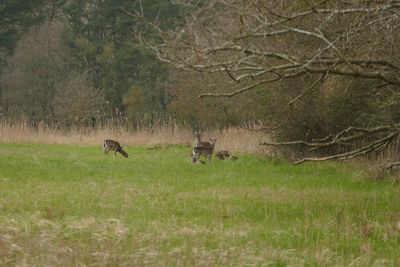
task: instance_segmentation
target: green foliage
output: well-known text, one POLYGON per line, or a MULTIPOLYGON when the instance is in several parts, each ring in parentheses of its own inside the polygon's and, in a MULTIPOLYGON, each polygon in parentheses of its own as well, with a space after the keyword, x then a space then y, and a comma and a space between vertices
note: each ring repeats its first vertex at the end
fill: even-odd
POLYGON ((0 50, 5 49, 8 53, 12 52, 15 47, 17 41, 23 32, 43 20, 42 14, 36 14, 35 12, 36 8, 45 2, 42 0, 33 0, 29 1, 23 0, 5 0, 0 3, 0 50))
POLYGON ((164 83, 167 78, 167 68, 161 64, 152 56, 148 52, 134 47, 133 43, 137 43, 136 32, 140 29, 149 37, 156 38, 156 33, 146 30, 142 27, 143 22, 130 14, 143 11, 146 19, 151 20, 157 18, 164 27, 172 27, 177 19, 179 10, 172 4, 168 2, 150 1, 142 1, 143 6, 140 5, 140 1, 121 0, 117 1, 99 1, 95 0, 87 1, 76 0, 68 2, 64 7, 64 12, 69 15, 69 21, 77 38, 74 42, 76 57, 83 61, 93 77, 96 86, 104 90, 106 99, 110 104, 111 110, 126 111, 123 100, 132 86, 140 86, 143 91, 142 106, 146 105, 145 110, 164 115, 168 99, 164 95, 164 83))
MULTIPOLYGON (((56 23, 47 23, 32 29, 21 38, 13 56, 9 59, 10 66, 4 76, 4 82, 6 87, 3 91, 2 103, 10 114, 22 116, 30 122, 35 123, 44 122, 52 125, 67 126, 74 124, 87 124, 92 120, 104 115, 104 102, 103 94, 100 89, 95 89, 89 76, 78 72, 80 65, 76 59, 71 56, 73 50, 68 46, 69 36, 64 25, 56 23)), ((94 53, 93 47, 85 39, 81 38, 77 40, 74 52, 82 55, 87 58, 94 53)))
MULTIPOLYGON (((147 20, 152 20, 156 18, 164 27, 172 27, 178 22, 179 12, 177 6, 169 2, 149 1, 142 1, 143 6, 137 1, 126 0, 112 1, 108 0, 104 1, 95 0, 85 1, 78 0, 66 1, 23 1, 11 0, 0 4, 1 17, 0 22, 1 29, 23 29, 14 34, 7 31, 2 31, 0 40, 8 43, 0 43, 0 49, 3 45, 10 51, 14 50, 19 36, 23 34, 25 29, 37 23, 49 23, 66 25, 69 30, 64 36, 63 43, 58 43, 58 48, 63 47, 59 53, 68 58, 65 62, 60 62, 57 66, 38 50, 26 51, 25 56, 32 59, 32 64, 28 64, 26 59, 20 57, 17 68, 23 72, 25 84, 35 84, 34 89, 24 88, 22 84, 15 86, 9 83, 19 83, 10 79, 2 79, 1 90, 1 95, 5 95, 6 102, 2 101, 2 106, 15 108, 22 101, 23 110, 19 114, 26 115, 29 120, 36 121, 40 120, 51 121, 54 114, 53 108, 41 104, 48 97, 50 103, 56 87, 63 83, 63 79, 68 79, 69 72, 83 73, 88 77, 95 87, 102 91, 109 107, 107 116, 112 117, 116 114, 123 115, 126 110, 132 114, 132 107, 127 108, 123 102, 123 98, 129 94, 128 89, 137 86, 143 89, 141 111, 161 117, 165 115, 169 99, 165 94, 165 85, 168 75, 168 68, 159 62, 145 50, 135 47, 136 39, 136 34, 139 29, 153 39, 158 38, 156 33, 142 27, 143 21, 131 15, 142 9, 147 20), (28 73, 36 73, 39 65, 44 66, 39 68, 42 77, 46 77, 48 82, 38 84, 36 75, 31 75, 34 81, 27 81, 28 73), (14 91, 17 86, 20 98, 15 94, 9 92, 14 91), (54 70, 65 76, 61 77, 55 76, 54 70), (35 95, 34 90, 47 92, 35 95)), ((37 43, 31 35, 29 42, 37 43)), ((50 58, 55 57, 60 57, 52 54, 50 58)), ((8 72, 16 72, 10 68, 8 72)), ((29 33, 23 37, 27 38, 29 33)))
POLYGON ((309 164, 293 166, 283 162, 271 162, 260 157, 241 155, 239 161, 217 161, 204 165, 192 165, 189 158, 190 148, 178 146, 149 150, 145 147, 125 147, 130 157, 103 155, 100 146, 33 145, 29 144, 2 144, 0 158, 0 234, 3 238, 0 264, 57 265, 71 266, 79 264, 94 265, 121 265, 156 266, 161 265, 182 266, 195 265, 242 266, 246 265, 271 266, 344 266, 357 262, 358 266, 380 265, 384 261, 386 265, 397 266, 400 240, 398 187, 388 181, 374 182, 363 179, 362 174, 346 165, 338 163, 309 164))
POLYGON ((83 37, 77 37, 74 42, 74 47, 73 45, 74 51, 79 59, 80 59, 87 62, 89 59, 94 57, 96 53, 96 46, 92 43, 83 37))
POLYGON ((145 111, 145 98, 144 93, 142 88, 138 86, 132 86, 129 90, 126 96, 123 100, 123 103, 127 109, 127 112, 128 116, 134 119, 138 119, 145 111))

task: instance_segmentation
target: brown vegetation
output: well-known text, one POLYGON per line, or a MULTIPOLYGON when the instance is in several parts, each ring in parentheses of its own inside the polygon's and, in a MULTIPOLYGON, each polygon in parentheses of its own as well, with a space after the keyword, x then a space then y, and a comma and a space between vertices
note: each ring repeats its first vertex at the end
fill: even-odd
MULTIPOLYGON (((101 145, 105 138, 112 138, 118 140, 125 145, 131 146, 142 145, 165 145, 174 144, 191 145, 193 142, 193 131, 187 128, 181 128, 174 124, 163 125, 153 128, 129 129, 125 127, 117 126, 111 124, 96 128, 85 127, 65 129, 57 129, 50 127, 43 123, 35 127, 31 126, 26 122, 12 122, 2 121, 0 124, 0 143, 23 143, 46 144, 62 144, 85 145, 101 145)), ((246 153, 262 153, 266 150, 259 146, 259 142, 268 138, 264 133, 251 131, 238 127, 233 127, 220 130, 204 131, 204 136, 214 136, 219 139, 216 148, 246 153)))
MULTIPOLYGON (((225 85, 213 82, 208 92, 201 91, 197 94, 200 99, 218 99, 223 103, 235 97, 253 93, 251 99, 260 100, 254 95, 262 90, 267 108, 276 114, 263 117, 276 125, 277 133, 281 140, 301 140, 293 142, 279 142, 275 145, 302 145, 295 148, 299 155, 296 163, 334 159, 348 159, 386 148, 400 136, 398 117, 399 98, 397 93, 400 83, 398 78, 400 49, 396 44, 399 34, 399 2, 395 1, 274 1, 257 1, 235 2, 229 1, 217 2, 213 1, 201 6, 197 13, 186 16, 187 22, 175 31, 164 31, 154 23, 146 23, 149 27, 161 31, 164 39, 162 45, 142 38, 140 43, 154 53, 160 60, 181 68, 212 76, 218 74, 226 79, 225 85), (309 146, 315 157, 301 153, 306 151, 309 146)), ((264 142, 265 146, 272 142, 264 142)))

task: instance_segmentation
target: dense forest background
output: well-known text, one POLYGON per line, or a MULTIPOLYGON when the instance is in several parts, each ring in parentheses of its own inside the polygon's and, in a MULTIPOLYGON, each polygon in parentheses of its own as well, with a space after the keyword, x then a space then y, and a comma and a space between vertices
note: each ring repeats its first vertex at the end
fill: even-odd
MULTIPOLYGON (((23 118, 33 123, 44 122, 56 125, 91 124, 107 119, 119 120, 125 117, 133 123, 138 119, 143 123, 150 123, 156 118, 166 118, 168 106, 173 96, 168 93, 168 69, 164 64, 160 64, 152 55, 133 45, 135 37, 133 33, 140 25, 127 12, 138 7, 138 1, 52 1, 34 0, 32 1, 5 1, 0 5, 1 25, 1 99, 2 113, 23 118)), ((166 26, 172 27, 179 13, 175 6, 167 2, 146 1, 145 6, 150 17, 159 15, 159 19, 165 21, 166 26)))
POLYGON ((173 120, 189 127, 222 127, 265 118, 261 110, 264 103, 256 98, 242 98, 231 101, 203 100, 196 99, 199 93, 210 91, 210 84, 223 84, 225 78, 218 75, 211 75, 187 72, 183 73, 171 65, 161 62, 151 53, 138 44, 138 32, 154 41, 160 40, 160 34, 143 26, 143 19, 155 21, 162 26, 164 30, 172 29, 184 23, 184 13, 193 11, 193 7, 178 4, 171 1, 93 0, 88 1, 70 0, 59 0, 49 1, 39 0, 25 1, 11 0, 0 3, 0 39, 1 81, 0 85, 1 99, 1 116, 5 117, 22 118, 34 125, 41 122, 56 126, 91 125, 112 121, 119 123, 123 122, 133 127, 150 126, 156 122, 173 120), (145 10, 144 18, 140 19, 134 16, 140 10, 145 10), (255 109, 247 109, 256 102, 255 109))
POLYGON ((22 119, 33 125, 44 123, 57 127, 68 127, 76 125, 95 126, 110 122, 121 123, 133 128, 171 121, 192 129, 219 128, 234 126, 273 129, 278 140, 305 140, 315 148, 345 146, 364 137, 371 146, 362 152, 383 148, 398 137, 400 113, 400 36, 400 3, 396 1, 274 1, 233 1, 80 0, 5 0, 0 5, 0 111, 3 119, 22 119))

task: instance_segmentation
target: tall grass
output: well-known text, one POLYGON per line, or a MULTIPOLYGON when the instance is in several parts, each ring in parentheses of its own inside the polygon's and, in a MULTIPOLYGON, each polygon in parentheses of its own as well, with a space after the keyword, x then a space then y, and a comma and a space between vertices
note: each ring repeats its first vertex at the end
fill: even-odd
MULTIPOLYGON (((159 145, 178 144, 189 145, 193 143, 193 130, 179 126, 175 123, 171 123, 157 124, 156 126, 144 128, 144 127, 134 129, 113 124, 105 124, 99 127, 87 127, 61 128, 51 127, 44 123, 34 126, 22 120, 14 121, 0 121, 0 143, 56 144, 93 145, 100 145, 105 138, 117 140, 124 145, 159 145)), ((246 129, 238 127, 231 127, 219 130, 208 130, 203 132, 204 140, 212 137, 217 139, 216 150, 221 149, 239 152, 261 153, 266 149, 258 145, 261 141, 265 141, 269 136, 264 133, 250 131, 246 129)))

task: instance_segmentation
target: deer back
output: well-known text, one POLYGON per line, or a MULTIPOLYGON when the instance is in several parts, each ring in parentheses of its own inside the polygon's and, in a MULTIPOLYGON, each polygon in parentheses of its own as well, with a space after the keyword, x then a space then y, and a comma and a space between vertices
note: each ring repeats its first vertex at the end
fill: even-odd
POLYGON ((118 142, 113 140, 108 139, 104 141, 104 147, 107 148, 112 151, 117 151, 118 149, 122 149, 119 143, 118 142))
POLYGON ((116 141, 108 139, 106 140, 105 140, 103 145, 105 150, 108 150, 117 152, 121 154, 125 157, 127 158, 128 157, 128 153, 122 149, 121 145, 116 141))

